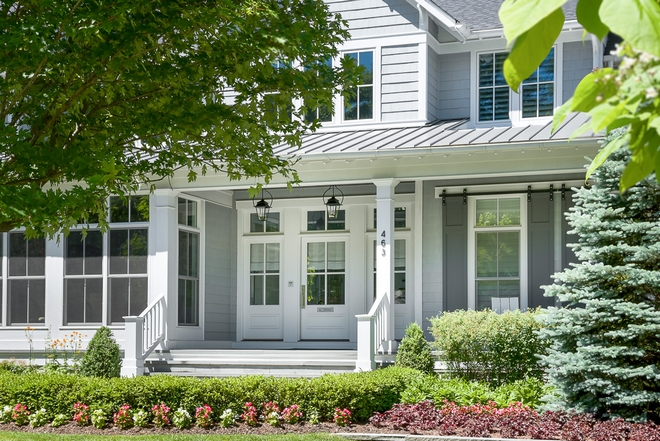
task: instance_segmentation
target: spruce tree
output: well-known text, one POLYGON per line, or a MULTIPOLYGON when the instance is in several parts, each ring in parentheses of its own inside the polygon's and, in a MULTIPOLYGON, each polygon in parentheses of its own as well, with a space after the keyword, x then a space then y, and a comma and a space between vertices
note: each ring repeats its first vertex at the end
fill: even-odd
MULTIPOLYGON (((545 295, 555 297, 561 302, 562 308, 549 308, 543 319, 544 325, 541 336, 551 341, 549 353, 542 357, 550 383, 556 387, 557 395, 553 404, 582 411, 594 412, 602 416, 658 420, 660 408, 660 188, 654 174, 624 193, 619 195, 619 181, 631 155, 628 149, 619 149, 594 173, 592 187, 579 189, 574 197, 576 204, 566 216, 579 242, 571 246, 580 262, 554 276, 555 284, 545 287, 545 295)), ((613 134, 606 139, 606 143, 615 138, 613 134)))

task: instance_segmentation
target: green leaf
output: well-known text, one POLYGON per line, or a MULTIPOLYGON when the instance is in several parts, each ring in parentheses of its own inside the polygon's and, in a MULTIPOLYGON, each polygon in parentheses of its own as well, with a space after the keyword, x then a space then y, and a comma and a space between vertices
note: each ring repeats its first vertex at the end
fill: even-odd
POLYGON ((617 94, 616 86, 603 78, 607 75, 613 74, 613 69, 609 68, 604 68, 593 72, 585 76, 578 85, 573 96, 571 110, 574 111, 588 112, 601 103, 603 103, 608 99, 617 94))
POLYGON ((615 106, 608 103, 603 103, 593 108, 589 113, 591 117, 591 124, 594 132, 598 132, 606 128, 609 130, 609 126, 620 116, 621 116, 626 109, 626 101, 621 102, 615 106))
POLYGON ((568 99, 555 113, 552 123, 552 133, 554 133, 561 125, 565 119, 567 115, 571 112, 572 102, 572 98, 568 99))
POLYGON ((513 90, 517 91, 520 83, 531 75, 546 57, 560 33, 564 22, 564 16, 563 11, 559 8, 540 21, 533 27, 517 38, 511 51, 504 63, 504 73, 506 81, 513 90))
POLYGON ((603 147, 592 161, 586 173, 585 181, 588 180, 595 170, 599 168, 608 157, 615 151, 624 146, 627 140, 627 136, 624 134, 608 143, 603 147))
POLYGON ((599 11, 600 19, 614 32, 633 45, 635 49, 648 52, 660 58, 660 4, 655 0, 603 0, 599 11))
POLYGON ((578 21, 584 27, 586 31, 596 35, 601 40, 606 36, 609 30, 608 26, 602 22, 597 12, 600 8, 603 0, 579 0, 576 9, 576 13, 578 21))
POLYGON ((504 29, 505 36, 509 45, 515 40, 557 11, 568 0, 505 0, 502 5, 499 11, 499 17, 504 29))
POLYGON ((648 130, 641 132, 644 126, 635 128, 634 125, 630 132, 640 131, 639 135, 636 139, 631 135, 630 149, 633 153, 630 161, 624 170, 620 182, 620 190, 622 193, 647 177, 654 169, 657 159, 657 146, 660 145, 660 136, 656 130, 648 130))

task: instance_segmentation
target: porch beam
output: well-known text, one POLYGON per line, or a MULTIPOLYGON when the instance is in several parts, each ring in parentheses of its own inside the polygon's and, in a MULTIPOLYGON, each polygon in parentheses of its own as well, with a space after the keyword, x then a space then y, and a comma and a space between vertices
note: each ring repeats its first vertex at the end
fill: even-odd
POLYGON ((383 352, 390 354, 396 352, 395 329, 394 293, 394 190, 399 181, 394 179, 378 179, 373 181, 376 188, 377 225, 376 250, 376 290, 377 298, 385 296, 384 332, 382 347, 383 352))

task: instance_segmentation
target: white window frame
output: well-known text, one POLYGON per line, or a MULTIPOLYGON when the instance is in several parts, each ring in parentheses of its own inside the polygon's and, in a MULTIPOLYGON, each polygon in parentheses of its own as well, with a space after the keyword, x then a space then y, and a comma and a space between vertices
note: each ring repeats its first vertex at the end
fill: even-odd
POLYGON ((523 193, 519 194, 497 194, 481 196, 468 196, 468 263, 467 267, 468 273, 468 309, 475 310, 477 305, 476 282, 476 232, 495 231, 499 232, 512 231, 520 231, 520 305, 520 310, 525 311, 528 307, 529 303, 528 294, 528 253, 527 226, 528 204, 526 194, 523 193), (475 227, 476 219, 476 201, 480 199, 501 199, 504 198, 520 198, 520 226, 475 227))
MULTIPOLYGON (((47 275, 48 271, 47 262, 48 254, 45 248, 44 265, 44 275, 32 276, 28 275, 22 276, 11 276, 9 273, 9 252, 10 234, 15 233, 25 233, 24 227, 1 234, 3 235, 2 248, 0 252, 2 267, 2 274, 0 281, 2 284, 2 290, 0 293, 2 296, 2 317, 0 317, 0 323, 2 327, 15 328, 28 326, 37 328, 44 327, 46 322, 45 317, 48 312, 48 292, 47 275), (9 297, 9 282, 12 280, 44 280, 44 321, 40 323, 33 323, 28 321, 27 323, 17 322, 10 322, 9 297)), ((48 240, 44 238, 46 248, 48 240)))
MULTIPOLYGON (((106 314, 107 296, 108 292, 107 288, 108 278, 107 280, 108 270, 106 267, 107 255, 109 248, 107 244, 108 238, 107 233, 101 233, 101 244, 102 248, 101 257, 101 274, 86 274, 86 273, 75 275, 71 274, 67 274, 67 251, 66 244, 70 237, 65 238, 62 257, 63 261, 63 281, 62 320, 63 326, 70 327, 103 326, 108 322, 106 314), (65 299, 68 300, 67 295, 67 280, 73 280, 80 279, 84 280, 91 279, 100 279, 102 285, 101 289, 102 301, 101 322, 92 322, 90 321, 76 322, 68 320, 66 303, 65 299)), ((97 223, 94 227, 90 226, 89 231, 99 231, 97 223)), ((75 229, 70 230, 79 232, 81 230, 75 229)))
MULTIPOLYGON (((522 126, 544 124, 551 122, 554 115, 562 103, 563 67, 563 43, 559 42, 554 45, 554 100, 553 115, 544 117, 522 118, 522 95, 509 89, 509 118, 495 121, 479 121, 479 55, 483 54, 507 52, 506 48, 499 46, 491 49, 477 50, 471 52, 471 120, 474 126, 479 127, 497 127, 509 125, 518 126, 522 126)), ((522 82, 520 88, 522 88, 522 82)))
POLYGON ((316 234, 341 234, 349 232, 349 217, 350 209, 345 205, 341 206, 340 210, 344 211, 345 215, 344 221, 345 223, 345 228, 341 230, 328 230, 328 220, 327 209, 325 205, 321 206, 315 205, 306 207, 301 210, 301 233, 313 235, 316 234), (315 211, 323 211, 325 214, 325 229, 321 230, 307 230, 308 220, 308 212, 313 212, 315 211))

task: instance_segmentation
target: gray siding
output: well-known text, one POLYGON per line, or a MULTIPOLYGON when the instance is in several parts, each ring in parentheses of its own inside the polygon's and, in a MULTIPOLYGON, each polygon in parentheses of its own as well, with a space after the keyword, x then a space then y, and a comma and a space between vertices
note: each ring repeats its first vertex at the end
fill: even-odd
POLYGON ((405 0, 325 0, 332 13, 340 13, 343 18, 347 20, 352 38, 361 38, 418 31, 419 14, 417 10, 405 0))
POLYGON ((440 57, 434 51, 427 47, 428 59, 428 88, 427 118, 431 121, 438 119, 439 111, 438 107, 439 105, 439 75, 440 57))
MULTIPOLYGON (((552 283, 552 275, 554 271, 554 202, 550 201, 549 193, 533 193, 528 204, 528 289, 529 306, 533 308, 541 306, 542 307, 554 306, 554 299, 543 296, 544 290, 539 287, 552 283)), ((559 198, 559 193, 554 196, 559 198)))
POLYGON ((205 244, 206 250, 205 273, 205 340, 222 341, 236 341, 236 270, 235 263, 237 258, 236 247, 236 214, 235 210, 215 204, 206 202, 206 229, 205 244))
POLYGON ((470 53, 458 53, 438 56, 438 94, 437 101, 434 105, 437 109, 437 118, 442 119, 470 118, 470 53))
POLYGON ((403 45, 401 46, 383 47, 381 57, 381 82, 382 92, 381 101, 382 121, 395 121, 417 119, 419 99, 418 88, 418 45, 403 45))
POLYGON ((564 103, 573 96, 575 89, 584 76, 591 72, 593 68, 593 59, 591 42, 588 39, 583 42, 575 42, 565 43, 563 47, 563 85, 562 94, 564 103))
POLYGON ((422 262, 422 315, 423 321, 421 325, 423 330, 427 331, 427 338, 431 338, 428 330, 430 323, 427 318, 436 316, 443 310, 442 287, 442 218, 441 205, 435 197, 434 182, 425 182, 423 186, 423 209, 422 218, 423 230, 422 251, 423 255, 422 262))

